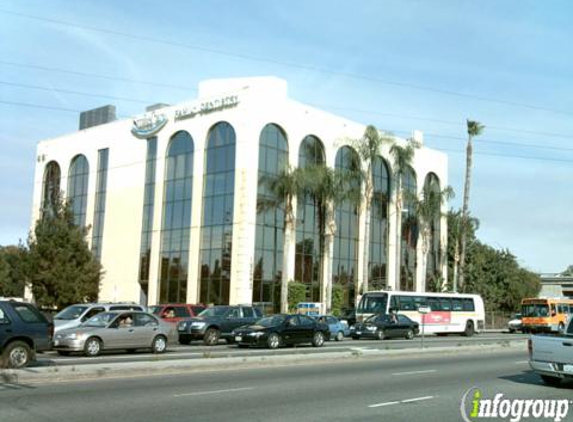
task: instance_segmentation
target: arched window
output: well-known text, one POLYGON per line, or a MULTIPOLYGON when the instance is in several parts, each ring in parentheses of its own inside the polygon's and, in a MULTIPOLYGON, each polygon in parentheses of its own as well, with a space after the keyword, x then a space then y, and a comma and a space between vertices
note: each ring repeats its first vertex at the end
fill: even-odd
POLYGON ((163 209, 160 254, 160 302, 186 302, 191 219, 194 143, 192 137, 186 131, 181 131, 173 135, 170 141, 166 156, 164 184, 163 209))
MULTIPOLYGON (((332 268, 333 278, 333 284, 338 284, 342 286, 343 290, 343 306, 348 307, 354 304, 355 294, 355 290, 356 272, 358 268, 358 238, 359 234, 358 225, 358 207, 348 199, 337 206, 335 211, 336 225, 336 232, 334 242, 333 264, 332 268)), ((346 145, 338 150, 335 162, 335 168, 350 171, 356 170, 360 164, 359 156, 354 149, 346 145)), ((359 183, 357 179, 355 189, 360 189, 359 183)))
MULTIPOLYGON (((440 279, 441 275, 440 267, 441 255, 440 240, 441 236, 440 228, 441 212, 438 212, 430 223, 430 237, 426 269, 426 285, 433 290, 441 290, 438 285, 437 281, 440 279)), ((441 191, 439 178, 434 173, 430 173, 426 176, 425 183, 425 190, 433 193, 439 195, 441 191)))
POLYGON ((54 212, 54 207, 58 200, 60 194, 61 172, 59 164, 54 161, 50 161, 46 166, 44 171, 42 196, 41 215, 46 213, 53 214, 54 212))
POLYGON ((257 204, 262 207, 257 214, 256 231, 254 280, 253 289, 253 302, 275 302, 276 297, 275 290, 280 284, 283 268, 284 235, 285 225, 284 204, 270 207, 264 205, 277 202, 277 196, 269 189, 267 181, 278 176, 287 170, 288 158, 288 145, 285 132, 278 126, 274 124, 268 124, 263 128, 259 140, 259 155, 257 204))
POLYGON ((402 230, 401 255, 400 290, 413 291, 415 286, 416 266, 417 261, 416 250, 419 230, 414 201, 410 197, 417 194, 417 189, 416 174, 410 166, 402 175, 403 204, 402 211, 402 230))
MULTIPOLYGON (((318 209, 312 197, 306 195, 297 197, 297 217, 295 271, 295 280, 307 284, 307 300, 311 302, 320 302, 320 269, 322 245, 318 217, 318 209)), ((316 137, 309 135, 304 138, 299 148, 298 163, 298 168, 304 168, 325 163, 325 155, 323 143, 316 137)))
POLYGON ((74 223, 78 226, 85 226, 89 176, 89 165, 85 155, 77 155, 72 160, 69 171, 68 178, 68 198, 71 202, 72 209, 74 216, 74 223))
POLYGON ((209 131, 207 143, 203 198, 202 238, 200 248, 201 276, 200 301, 207 304, 225 304, 229 303, 233 227, 236 135, 232 126, 224 121, 213 126, 209 131))
POLYGON ((378 156, 373 161, 372 165, 373 187, 373 195, 370 216, 370 239, 369 262, 368 266, 369 270, 369 290, 379 290, 387 287, 387 255, 388 221, 389 177, 388 167, 385 161, 382 157, 378 156))

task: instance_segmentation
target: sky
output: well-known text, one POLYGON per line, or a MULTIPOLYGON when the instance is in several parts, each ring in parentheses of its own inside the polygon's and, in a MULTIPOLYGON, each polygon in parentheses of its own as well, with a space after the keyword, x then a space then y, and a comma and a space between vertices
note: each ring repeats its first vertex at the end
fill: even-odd
POLYGON ((179 0, 5 0, 0 3, 0 237, 0 246, 26 239, 30 226, 36 143, 78 130, 79 112, 113 103, 121 119, 142 113, 147 105, 160 102, 175 104, 196 98, 198 82, 205 79, 258 76, 276 76, 287 80, 291 98, 364 124, 371 124, 402 137, 409 137, 414 129, 424 131, 425 146, 446 152, 449 159, 449 182, 457 196, 449 202, 452 208, 461 208, 465 170, 466 118, 484 123, 486 131, 475 140, 470 206, 471 213, 481 221, 477 238, 497 249, 508 249, 523 267, 542 273, 562 272, 573 262, 573 58, 571 53, 573 4, 569 1, 485 0, 402 0, 398 1, 276 0, 179 0))

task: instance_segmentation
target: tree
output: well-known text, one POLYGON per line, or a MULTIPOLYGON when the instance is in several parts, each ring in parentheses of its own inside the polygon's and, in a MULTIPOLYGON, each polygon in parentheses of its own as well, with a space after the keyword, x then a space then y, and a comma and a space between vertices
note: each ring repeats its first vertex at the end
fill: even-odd
POLYGON ((448 186, 442 190, 437 190, 429 182, 424 185, 420 198, 415 195, 407 195, 412 197, 408 199, 413 203, 419 226, 419 235, 421 239, 422 253, 422 276, 426 278, 427 259, 432 239, 432 224, 438 219, 442 218, 442 205, 452 197, 454 193, 452 188, 448 186))
POLYGON ((296 221, 294 213, 293 202, 294 198, 301 190, 301 180, 302 174, 300 170, 288 168, 275 177, 266 178, 262 181, 267 185, 270 195, 258 201, 257 208, 259 213, 269 209, 282 208, 284 213, 284 241, 282 271, 281 278, 280 313, 288 313, 289 309, 288 296, 288 275, 286 270, 290 261, 290 249, 291 237, 294 233, 296 221))
POLYGON ((392 138, 386 135, 381 134, 374 126, 370 125, 366 128, 362 138, 351 142, 357 153, 363 166, 358 166, 358 174, 362 183, 362 192, 361 205, 364 212, 365 222, 364 247, 362 280, 358 280, 359 290, 368 291, 369 279, 370 225, 372 202, 381 199, 374 197, 374 193, 373 166, 375 161, 380 155, 380 151, 383 144, 392 142, 392 138))
POLYGON ((25 281, 25 276, 23 273, 23 269, 26 252, 25 247, 21 244, 17 246, 12 245, 3 247, 0 247, 0 296, 7 297, 24 297, 25 281))
POLYGON ((39 307, 61 308, 74 303, 92 301, 97 300, 100 280, 102 273, 101 266, 89 249, 86 239, 88 228, 76 226, 70 202, 63 202, 60 198, 56 198, 53 205, 53 213, 44 213, 43 217, 36 222, 34 230, 28 237, 27 244, 28 248, 25 271, 35 299, 39 307))
POLYGON ((400 286, 401 261, 401 231, 402 219, 401 215, 402 211, 402 195, 402 180, 405 173, 412 165, 417 145, 412 142, 408 142, 405 146, 394 144, 390 149, 390 153, 393 159, 393 168, 392 173, 394 182, 395 196, 396 228, 396 282, 395 286, 400 286))
MULTIPOLYGON (((473 138, 480 135, 486 127, 477 121, 472 121, 468 119, 467 122, 467 127, 468 139, 466 151, 466 169, 462 214, 464 221, 467 221, 469 217, 469 199, 471 182, 471 178, 473 155, 473 138)), ((461 224, 459 266, 459 283, 462 288, 465 281, 464 278, 466 247, 466 232, 465 230, 466 224, 461 224)), ((457 285, 454 285, 454 291, 457 291, 457 285)))

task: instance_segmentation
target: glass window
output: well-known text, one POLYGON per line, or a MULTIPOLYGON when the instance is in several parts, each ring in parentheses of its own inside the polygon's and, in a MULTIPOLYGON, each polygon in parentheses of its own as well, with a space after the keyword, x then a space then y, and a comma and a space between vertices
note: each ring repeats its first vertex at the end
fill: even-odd
POLYGON ((36 309, 29 305, 21 304, 13 304, 13 308, 23 321, 27 322, 34 323, 46 322, 46 320, 36 309))
POLYGON ((451 302, 449 298, 441 298, 439 299, 440 305, 440 310, 443 311, 451 311, 451 302))
POLYGON ((451 304, 452 302, 452 310, 455 311, 463 311, 463 304, 462 300, 456 299, 452 299, 451 304))
POLYGON ((399 296, 399 301, 400 305, 399 309, 405 311, 415 310, 414 305, 413 298, 409 296, 399 296))
POLYGON ((254 317, 254 313, 252 308, 244 307, 246 308, 242 308, 243 313, 243 317, 246 318, 250 318, 254 317))
POLYGON ((61 172, 60 167, 56 161, 50 161, 45 167, 43 183, 42 204, 41 211, 42 209, 42 215, 46 212, 53 213, 57 198, 60 196, 61 172))
POLYGON ((462 299, 463 305, 463 310, 472 312, 475 311, 474 300, 471 298, 464 298, 466 299, 462 299))
POLYGON ((68 198, 71 202, 74 215, 74 223, 78 226, 85 226, 88 190, 89 167, 88 162, 85 156, 80 154, 73 158, 70 166, 68 178, 68 198))
POLYGON ((154 317, 150 315, 143 313, 136 313, 138 314, 134 314, 135 319, 134 324, 137 327, 153 326, 157 326, 159 325, 159 321, 154 317))
POLYGON ((299 321, 301 326, 304 327, 308 327, 313 326, 315 322, 314 319, 304 315, 299 315, 299 321))
POLYGON ((8 317, 4 311, 4 310, 0 308, 0 324, 9 324, 10 322, 9 318, 8 317))
POLYGON ((404 315, 398 314, 397 316, 399 324, 411 324, 412 322, 408 317, 404 315))

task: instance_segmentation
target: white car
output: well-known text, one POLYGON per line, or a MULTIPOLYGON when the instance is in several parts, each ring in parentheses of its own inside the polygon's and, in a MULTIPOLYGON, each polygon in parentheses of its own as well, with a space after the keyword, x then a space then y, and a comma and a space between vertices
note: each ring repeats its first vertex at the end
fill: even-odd
POLYGON ((514 314, 514 318, 509 321, 507 326, 510 333, 514 333, 522 330, 522 317, 520 313, 514 314))

